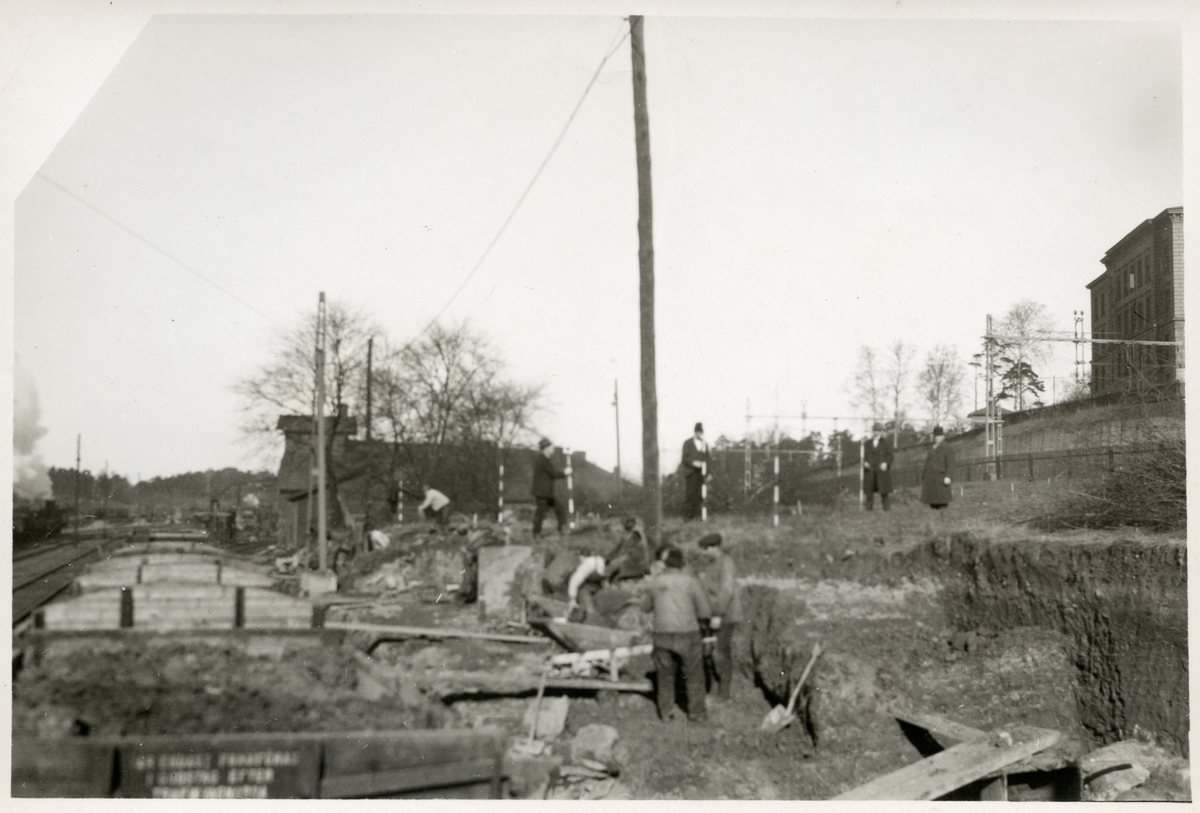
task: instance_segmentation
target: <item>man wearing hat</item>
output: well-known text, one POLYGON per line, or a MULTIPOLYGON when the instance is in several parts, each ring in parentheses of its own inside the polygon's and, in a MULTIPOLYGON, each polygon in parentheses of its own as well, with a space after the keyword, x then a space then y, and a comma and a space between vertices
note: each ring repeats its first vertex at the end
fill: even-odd
POLYGON ((952 494, 950 472, 952 464, 951 453, 944 443, 945 435, 942 426, 936 426, 933 431, 933 445, 926 457, 922 478, 921 502, 928 504, 933 509, 942 509, 950 503, 952 494))
POLYGON ((711 533, 697 541, 701 550, 710 560, 699 578, 705 589, 712 613, 710 627, 716 634, 716 644, 713 656, 713 665, 716 679, 718 683, 717 700, 721 702, 730 700, 733 671, 732 642, 738 625, 744 620, 737 580, 737 568, 733 558, 723 549, 721 533, 711 533))
POLYGON ((711 612, 705 592, 698 580, 683 570, 684 560, 682 551, 670 546, 662 557, 666 569, 650 581, 649 587, 642 600, 642 609, 653 614, 653 659, 656 669, 657 707, 663 721, 675 720, 675 684, 681 670, 685 680, 688 719, 693 722, 707 721, 701 624, 710 620, 711 612))
POLYGON ((877 422, 872 425, 872 437, 864 444, 863 461, 864 473, 863 477, 864 505, 867 510, 872 510, 875 491, 881 495, 881 504, 884 511, 889 510, 889 500, 892 489, 891 467, 895 456, 891 444, 883 434, 883 425, 877 422))
POLYGON ((703 436, 703 425, 699 422, 695 424, 693 436, 683 443, 681 465, 685 479, 685 495, 683 517, 685 521, 701 517, 702 487, 706 477, 709 460, 709 451, 703 436))
POLYGON ((550 459, 554 449, 550 440, 543 438, 538 442, 539 454, 534 463, 532 478, 532 494, 536 503, 532 532, 534 536, 540 535, 547 509, 554 509, 556 516, 560 535, 567 522, 565 507, 555 499, 554 480, 563 479, 571 472, 569 460, 565 470, 559 471, 550 459))

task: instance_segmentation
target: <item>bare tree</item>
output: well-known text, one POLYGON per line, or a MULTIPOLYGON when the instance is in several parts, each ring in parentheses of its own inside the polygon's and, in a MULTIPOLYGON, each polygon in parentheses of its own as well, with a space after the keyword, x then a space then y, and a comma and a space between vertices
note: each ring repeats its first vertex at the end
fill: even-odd
POLYGON ((858 363, 853 376, 847 387, 849 392, 851 405, 867 412, 873 421, 882 421, 887 412, 886 397, 885 373, 878 353, 874 348, 864 345, 859 348, 858 363))
POLYGON ((893 435, 896 440, 907 416, 908 400, 912 384, 916 352, 915 348, 898 339, 889 349, 884 364, 885 393, 890 406, 893 423, 893 435))
POLYGON ((1053 329, 1053 324, 1044 305, 1030 300, 1022 300, 1013 305, 995 329, 1003 337, 998 342, 1001 360, 1009 369, 1003 374, 1014 380, 1012 386, 1006 386, 1005 392, 1015 397, 1017 411, 1025 407, 1025 394, 1031 390, 1037 378, 1034 365, 1045 363, 1049 356, 1047 337, 1053 329))
POLYGON ((944 425, 949 419, 957 414, 962 402, 965 376, 965 368, 955 347, 939 343, 926 356, 924 365, 918 375, 918 386, 920 398, 928 408, 930 427, 937 425, 944 425))
MULTIPOLYGON (((317 394, 315 349, 316 345, 317 317, 314 313, 304 314, 298 326, 279 334, 277 349, 270 362, 261 367, 257 373, 233 386, 241 400, 241 430, 245 439, 260 450, 277 450, 281 441, 275 426, 280 415, 315 415, 317 394)), ((378 331, 369 317, 361 311, 340 303, 329 302, 326 313, 325 412, 331 419, 328 435, 330 447, 340 421, 338 404, 353 405, 353 397, 365 379, 367 346, 369 338, 378 331)))
POLYGON ((469 448, 482 444, 509 447, 530 431, 531 422, 539 407, 541 389, 505 380, 503 363, 484 338, 463 325, 447 328, 437 324, 425 334, 403 346, 383 349, 381 364, 372 372, 374 421, 391 441, 396 465, 403 465, 422 477, 435 475, 444 451, 450 447, 469 448), (427 452, 418 456, 413 454, 414 444, 427 452))

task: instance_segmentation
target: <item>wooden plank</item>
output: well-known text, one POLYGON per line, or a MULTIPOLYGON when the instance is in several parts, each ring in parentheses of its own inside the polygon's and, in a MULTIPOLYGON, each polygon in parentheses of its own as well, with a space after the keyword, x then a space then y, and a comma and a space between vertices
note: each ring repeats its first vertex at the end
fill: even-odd
POLYGON ((424 789, 476 783, 496 778, 500 770, 498 757, 492 756, 465 761, 427 766, 420 766, 350 775, 333 776, 322 779, 320 786, 320 798, 362 798, 389 795, 424 789))
POLYGON ((653 691, 653 685, 650 680, 636 681, 614 681, 605 679, 548 678, 546 682, 546 688, 628 692, 648 694, 653 691))
MULTIPOLYGON (((991 736, 989 732, 961 724, 940 715, 892 709, 890 713, 899 721, 926 731, 943 750, 961 742, 984 739, 991 736)), ((1003 773, 1008 774, 1051 771, 1065 767, 1072 762, 1070 755, 1052 749, 1048 749, 1004 768, 1003 773)))
POLYGON ((108 745, 77 740, 49 740, 14 738, 12 744, 11 796, 29 798, 91 798, 109 796, 113 789, 115 747, 108 745))
POLYGON ((565 653, 552 656, 551 661, 552 665, 572 665, 580 661, 602 663, 607 663, 613 658, 623 659, 641 655, 650 655, 653 650, 653 644, 644 644, 631 647, 619 647, 614 650, 610 649, 595 650, 579 653, 565 653))
POLYGON ((449 628, 435 628, 389 625, 382 625, 365 623, 327 620, 323 626, 328 629, 374 633, 382 637, 446 639, 457 638, 528 644, 548 644, 547 639, 538 637, 478 632, 474 631, 449 628))
POLYGON ((1009 731, 1012 743, 1001 741, 997 736, 963 742, 933 756, 878 778, 838 796, 834 800, 933 800, 1054 745, 1061 738, 1058 731, 1027 726, 1016 726, 1009 731))
POLYGON ((960 743, 989 738, 988 732, 961 724, 939 715, 910 711, 893 710, 889 713, 897 720, 927 731, 943 749, 951 747, 960 743))

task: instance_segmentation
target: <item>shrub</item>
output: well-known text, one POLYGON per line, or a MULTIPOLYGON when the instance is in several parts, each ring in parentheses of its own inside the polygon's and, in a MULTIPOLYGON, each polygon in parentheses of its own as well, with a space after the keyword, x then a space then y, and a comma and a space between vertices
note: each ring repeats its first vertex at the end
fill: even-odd
POLYGON ((1044 530, 1057 530, 1087 528, 1102 529, 1125 527, 1144 527, 1158 532, 1186 529, 1186 453, 1184 440, 1162 441, 1156 449, 1137 456, 1128 462, 1111 470, 1093 487, 1085 491, 1072 492, 1049 513, 1035 519, 1032 524, 1044 530))

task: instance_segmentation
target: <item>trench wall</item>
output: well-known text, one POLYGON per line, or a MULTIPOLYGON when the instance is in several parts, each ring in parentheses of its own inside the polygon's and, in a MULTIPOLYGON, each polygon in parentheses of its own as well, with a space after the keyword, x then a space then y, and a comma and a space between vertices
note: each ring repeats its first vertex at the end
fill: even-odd
MULTIPOLYGON (((814 577, 876 583, 906 577, 930 576, 940 581, 947 617, 956 628, 1001 630, 1032 626, 1057 630, 1069 638, 1078 679, 1080 719, 1098 745, 1145 735, 1186 758, 1189 726, 1186 544, 1182 540, 1157 542, 1125 540, 1100 543, 1028 540, 994 544, 965 534, 932 540, 907 552, 871 553, 830 565, 814 577)), ((786 689, 781 680, 796 657, 781 639, 784 625, 783 598, 769 588, 752 587, 747 596, 753 620, 747 631, 746 654, 765 689, 776 695, 786 689)))
POLYGON ((934 554, 945 589, 943 595, 951 621, 959 628, 1035 626, 1055 628, 1072 639, 1079 683, 1081 720, 1101 744, 1149 733, 1161 744, 1187 757, 1189 721, 1186 545, 1182 542, 1150 542, 1126 540, 1108 543, 1075 544, 1032 542, 993 544, 961 537, 932 543, 923 554, 934 554))

